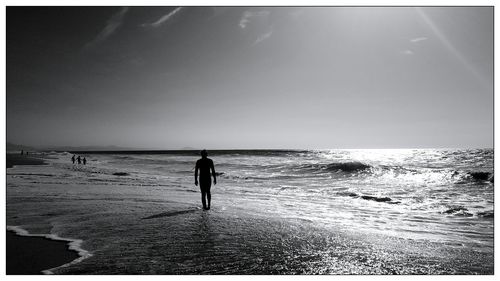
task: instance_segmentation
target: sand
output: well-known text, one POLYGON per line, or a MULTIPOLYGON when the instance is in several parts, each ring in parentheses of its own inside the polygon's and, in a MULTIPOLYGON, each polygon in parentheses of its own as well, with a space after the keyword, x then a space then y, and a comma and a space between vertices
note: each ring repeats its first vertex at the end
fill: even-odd
MULTIPOLYGON (((17 235, 13 232, 7 231, 6 239, 7 243, 7 268, 6 270, 7 274, 21 275, 36 274, 42 274, 41 271, 59 266, 69 262, 79 257, 77 253, 68 249, 67 242, 61 241, 55 241, 40 237, 35 237, 21 236, 17 235)), ((23 155, 13 154, 6 154, 6 167, 11 168, 15 165, 41 165, 46 163, 43 160, 23 155)))
MULTIPOLYGON (((309 219, 269 208, 275 206, 286 208, 291 206, 271 199, 256 201, 254 193, 223 193, 224 181, 214 187, 212 208, 209 212, 201 209, 199 190, 192 185, 192 172, 186 180, 155 179, 151 181, 136 181, 130 176, 119 177, 111 174, 117 171, 132 171, 117 165, 113 169, 86 167, 71 165, 66 154, 59 161, 47 166, 24 166, 12 168, 7 187, 7 224, 13 226, 23 226, 32 233, 50 233, 77 239, 83 249, 92 255, 68 266, 53 270, 53 274, 494 274, 493 246, 478 247, 414 238, 405 238, 369 231, 357 231, 348 224, 309 219), (161 185, 152 185, 158 181, 161 185)), ((21 262, 38 263, 21 256, 19 267, 27 273, 29 267, 21 262)), ((27 253, 40 249, 41 237, 27 253)), ((57 259, 42 254, 39 259, 53 261, 57 259)), ((55 256, 67 253, 67 248, 61 247, 55 256)), ((341 209, 333 208, 334 216, 343 215, 341 209)), ((386 202, 381 202, 378 210, 383 212, 386 202)), ((372 199, 363 202, 380 203, 372 199)), ((14 246, 14 253, 22 253, 14 246)), ((59 260, 58 266, 68 262, 59 260)), ((33 271, 39 274, 40 267, 33 271)))
POLYGON ((6 168, 11 168, 15 165, 42 165, 46 163, 43 160, 23 155, 15 154, 6 154, 6 168))
POLYGON ((7 243, 6 250, 7 255, 6 264, 6 273, 10 275, 23 275, 42 274, 42 271, 52 268, 57 267, 70 262, 79 257, 77 253, 68 249, 68 243, 63 241, 56 241, 45 238, 39 237, 20 236, 11 231, 7 231, 6 239, 7 243))

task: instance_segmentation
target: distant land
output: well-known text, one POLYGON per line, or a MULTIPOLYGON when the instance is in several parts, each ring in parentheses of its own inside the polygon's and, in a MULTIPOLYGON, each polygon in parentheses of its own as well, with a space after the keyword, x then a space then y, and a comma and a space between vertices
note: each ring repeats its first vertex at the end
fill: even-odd
POLYGON ((115 151, 138 150, 142 149, 123 147, 110 145, 106 146, 41 146, 37 147, 15 144, 7 141, 6 151, 18 151, 22 150, 29 151, 115 151))
MULTIPOLYGON (((153 150, 176 150, 178 149, 151 149, 124 147, 116 146, 112 145, 104 146, 42 146, 36 147, 38 146, 31 146, 16 144, 7 141, 6 151, 22 151, 20 150, 28 151, 130 151, 153 150)), ((178 150, 201 150, 201 149, 190 147, 183 147, 178 150)))
POLYGON ((6 151, 20 151, 22 150, 27 151, 38 150, 32 147, 23 145, 15 144, 8 142, 6 144, 6 151))
POLYGON ((54 146, 46 147, 40 150, 62 151, 119 151, 136 150, 140 150, 142 149, 132 148, 109 145, 107 146, 54 146))

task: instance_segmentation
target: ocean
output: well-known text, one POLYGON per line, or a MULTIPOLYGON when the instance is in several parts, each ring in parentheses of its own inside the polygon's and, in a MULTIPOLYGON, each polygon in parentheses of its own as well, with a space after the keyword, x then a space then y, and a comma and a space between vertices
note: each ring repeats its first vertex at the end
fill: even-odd
POLYGON ((44 272, 59 274, 493 274, 494 262, 494 159, 493 149, 365 149, 361 150, 228 150, 208 151, 217 172, 217 184, 212 186, 212 209, 202 210, 199 188, 194 185, 194 165, 199 156, 197 151, 97 152, 77 154, 87 157, 87 165, 71 164, 71 152, 38 153, 49 165, 33 166, 16 166, 7 170, 7 224, 9 229, 72 239, 74 249, 80 251, 82 259, 44 272))

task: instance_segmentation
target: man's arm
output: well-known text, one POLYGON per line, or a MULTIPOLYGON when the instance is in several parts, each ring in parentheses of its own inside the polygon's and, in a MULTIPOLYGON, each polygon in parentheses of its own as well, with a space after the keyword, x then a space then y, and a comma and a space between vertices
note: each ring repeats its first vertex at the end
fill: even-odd
POLYGON ((195 178, 195 184, 197 187, 198 183, 198 173, 199 165, 198 167, 198 162, 197 160, 195 167, 195 176, 194 174, 195 178))
POLYGON ((216 183, 216 174, 214 166, 213 161, 210 161, 210 163, 211 167, 210 167, 212 171, 212 173, 214 180, 214 186, 216 183))

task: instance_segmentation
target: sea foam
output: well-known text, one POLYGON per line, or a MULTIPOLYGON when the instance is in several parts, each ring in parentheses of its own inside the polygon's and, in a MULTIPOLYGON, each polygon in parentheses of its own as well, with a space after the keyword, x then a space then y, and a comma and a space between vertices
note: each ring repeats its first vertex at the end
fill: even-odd
POLYGON ((76 252, 80 257, 68 263, 52 268, 43 270, 42 273, 47 275, 54 274, 55 270, 73 265, 78 263, 92 256, 92 254, 81 247, 83 240, 78 239, 66 238, 61 237, 55 234, 31 234, 26 230, 18 226, 7 226, 7 230, 15 232, 18 236, 36 237, 40 237, 56 241, 62 241, 67 242, 69 249, 76 252))

